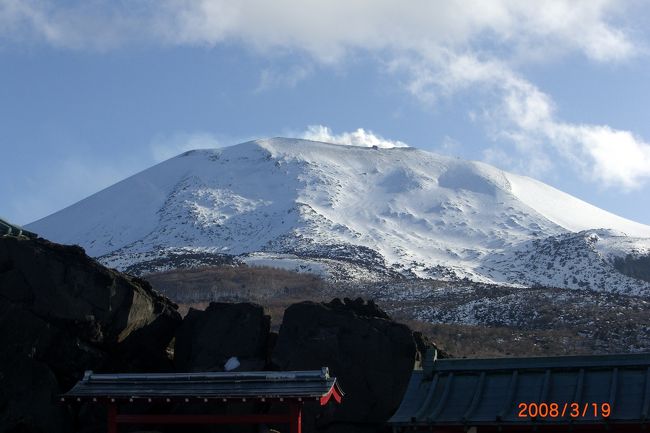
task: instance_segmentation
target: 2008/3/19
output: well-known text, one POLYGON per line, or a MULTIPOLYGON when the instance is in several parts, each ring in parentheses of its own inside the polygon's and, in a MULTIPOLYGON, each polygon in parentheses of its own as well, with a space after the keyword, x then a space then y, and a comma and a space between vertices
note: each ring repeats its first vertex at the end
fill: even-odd
POLYGON ((519 410, 518 415, 519 418, 559 418, 567 416, 571 418, 580 418, 590 416, 608 418, 611 414, 611 407, 610 403, 578 403, 574 402, 556 403, 548 403, 522 402, 517 405, 519 410))

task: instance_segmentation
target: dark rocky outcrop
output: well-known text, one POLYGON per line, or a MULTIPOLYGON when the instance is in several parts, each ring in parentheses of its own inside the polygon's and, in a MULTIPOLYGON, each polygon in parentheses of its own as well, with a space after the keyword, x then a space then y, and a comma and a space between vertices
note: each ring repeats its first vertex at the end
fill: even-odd
POLYGON ((86 369, 105 371, 159 371, 172 367, 166 355, 166 349, 181 319, 174 304, 157 294, 145 281, 127 276, 106 268, 87 256, 80 247, 58 245, 42 239, 28 239, 24 237, 2 236, 0 242, 0 366, 0 432, 57 432, 70 431, 71 418, 64 408, 58 405, 54 398, 58 393, 66 391, 81 377, 86 369))
POLYGON ((72 431, 103 432, 105 413, 102 407, 83 406, 77 421, 70 410, 56 401, 57 395, 66 391, 89 369, 105 372, 172 371, 221 371, 229 358, 236 356, 241 364, 237 370, 310 370, 328 366, 346 393, 342 405, 323 408, 307 404, 304 419, 305 432, 363 432, 378 431, 400 403, 413 367, 430 344, 421 335, 394 321, 371 301, 336 299, 329 303, 302 302, 286 309, 279 335, 270 331, 270 319, 259 305, 247 303, 233 304, 211 303, 205 311, 191 310, 182 322, 173 303, 153 291, 147 282, 106 268, 87 256, 81 248, 54 244, 42 239, 0 235, 0 433, 60 433, 72 431), (174 360, 168 354, 172 337, 174 342, 174 360))
POLYGON ((248 303, 212 303, 203 311, 190 309, 182 324, 177 330, 175 338, 174 363, 177 371, 223 371, 225 362, 232 357, 236 357, 241 365, 235 370, 246 371, 263 370, 267 364, 267 357, 270 326, 270 317, 264 314, 264 309, 259 305, 248 303))
POLYGON ((617 257, 614 259, 613 266, 620 272, 630 277, 639 279, 650 282, 650 255, 636 257, 628 254, 625 258, 617 257))
POLYGON ((421 356, 420 350, 426 347, 426 342, 415 335, 407 326, 394 322, 372 302, 366 303, 359 299, 341 301, 337 299, 329 303, 304 302, 292 305, 286 311, 272 359, 276 367, 282 370, 318 369, 323 366, 328 366, 332 375, 337 377, 343 390, 346 394, 341 406, 321 409, 316 416, 305 416, 306 422, 317 417, 316 425, 305 425, 306 431, 348 432, 353 431, 376 431, 393 413, 399 405, 414 366, 421 356))

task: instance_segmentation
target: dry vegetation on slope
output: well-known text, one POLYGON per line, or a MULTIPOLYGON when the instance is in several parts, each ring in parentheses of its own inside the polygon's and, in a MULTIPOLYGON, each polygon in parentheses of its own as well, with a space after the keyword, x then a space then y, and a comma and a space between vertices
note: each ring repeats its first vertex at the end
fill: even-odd
POLYGON ((294 303, 306 300, 322 301, 329 300, 324 294, 326 283, 314 275, 297 273, 275 268, 261 267, 243 266, 222 266, 168 271, 145 276, 153 287, 179 304, 181 313, 185 314, 190 307, 204 309, 210 301, 239 302, 252 301, 263 305, 272 318, 272 326, 276 331, 280 324, 285 308, 294 303))
POLYGON ((477 357, 484 356, 520 356, 628 352, 650 350, 650 305, 647 299, 585 290, 570 290, 544 287, 518 288, 480 284, 464 281, 448 282, 428 280, 397 280, 381 283, 334 285, 312 275, 265 267, 231 266, 211 267, 170 271, 146 276, 154 287, 181 305, 181 313, 192 307, 202 309, 211 301, 254 301, 264 306, 272 317, 272 327, 277 330, 286 306, 303 300, 328 301, 335 297, 361 297, 374 300, 394 318, 422 332, 440 347, 457 356, 477 357))

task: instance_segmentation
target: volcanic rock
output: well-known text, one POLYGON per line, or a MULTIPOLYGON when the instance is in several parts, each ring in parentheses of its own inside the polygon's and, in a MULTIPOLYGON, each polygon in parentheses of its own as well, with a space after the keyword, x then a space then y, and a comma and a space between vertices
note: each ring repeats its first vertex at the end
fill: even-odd
POLYGON ((257 304, 247 303, 230 304, 226 303, 211 303, 204 311, 190 309, 176 333, 175 339, 174 362, 177 371, 224 371, 224 365, 231 357, 236 357, 240 365, 235 370, 246 371, 263 370, 267 363, 267 349, 270 327, 270 317, 264 314, 264 309, 257 304))
POLYGON ((328 365, 331 375, 336 376, 345 394, 342 404, 338 407, 321 409, 315 425, 308 425, 311 416, 305 416, 305 431, 373 431, 389 418, 400 404, 416 361, 422 358, 417 344, 424 345, 423 339, 417 343, 413 332, 405 325, 394 322, 373 303, 364 304, 361 300, 341 302, 337 299, 329 303, 304 302, 292 305, 285 312, 272 360, 276 367, 282 370, 314 370, 328 365))
POLYGON ((57 403, 56 394, 67 391, 89 369, 101 371, 150 371, 170 369, 166 348, 181 320, 174 304, 157 294, 145 281, 127 276, 106 268, 87 256, 80 247, 58 245, 42 239, 28 239, 23 237, 1 236, 0 241, 0 345, 2 352, 0 359, 0 385, 3 391, 0 400, 0 432, 57 432, 70 431, 70 416, 66 408, 57 403))

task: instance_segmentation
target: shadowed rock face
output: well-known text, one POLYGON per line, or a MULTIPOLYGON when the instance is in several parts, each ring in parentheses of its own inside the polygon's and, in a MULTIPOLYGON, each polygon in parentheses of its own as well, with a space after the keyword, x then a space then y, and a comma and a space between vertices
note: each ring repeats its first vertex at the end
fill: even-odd
POLYGON ((614 267, 620 272, 628 276, 650 282, 650 255, 638 257, 633 257, 632 255, 628 255, 624 258, 617 257, 614 261, 614 267))
MULTIPOLYGON (((237 370, 310 370, 328 366, 346 392, 343 405, 322 408, 306 405, 304 423, 306 432, 355 432, 376 431, 399 405, 413 367, 428 343, 406 326, 394 322, 372 302, 335 300, 327 304, 307 302, 292 305, 286 311, 279 335, 269 332, 270 320, 260 305, 213 303, 204 311, 191 310, 182 322, 175 305, 152 290, 147 282, 106 268, 87 256, 81 248, 54 244, 42 239, 1 236, 0 246, 0 433, 59 433, 75 431, 74 418, 67 408, 57 403, 57 395, 66 391, 89 369, 106 372, 169 371, 221 371, 229 358, 235 356, 241 364, 237 370), (167 358, 167 348, 175 336, 175 358, 173 363, 167 358)), ((102 407, 83 406, 77 428, 83 432, 99 432, 104 430, 105 414, 102 407)))
POLYGON ((249 303, 230 304, 224 303, 212 303, 203 311, 190 309, 182 324, 176 332, 174 356, 174 364, 177 371, 224 371, 224 365, 229 358, 236 356, 240 364, 236 371, 249 371, 262 370, 266 367, 270 326, 270 317, 264 314, 264 308, 258 305, 249 303))
MULTIPOLYGON (((415 363, 420 357, 418 346, 422 344, 407 326, 393 322, 378 308, 372 303, 364 304, 361 300, 341 302, 337 299, 329 303, 304 302, 290 306, 286 311, 272 359, 276 367, 282 370, 318 369, 323 366, 328 366, 332 375, 336 376, 345 394, 342 404, 338 407, 321 410, 315 425, 306 425, 306 431, 363 431, 364 426, 372 430, 388 419, 399 406, 415 363)), ((306 422, 314 417, 305 416, 306 422)))
POLYGON ((70 431, 70 418, 64 408, 57 405, 55 397, 58 393, 66 391, 89 369, 105 371, 150 371, 170 369, 166 348, 181 320, 175 305, 152 290, 148 283, 106 268, 89 258, 80 247, 58 245, 42 239, 27 239, 22 237, 2 236, 0 240, 0 346, 2 350, 0 367, 0 431, 51 432, 70 431))

